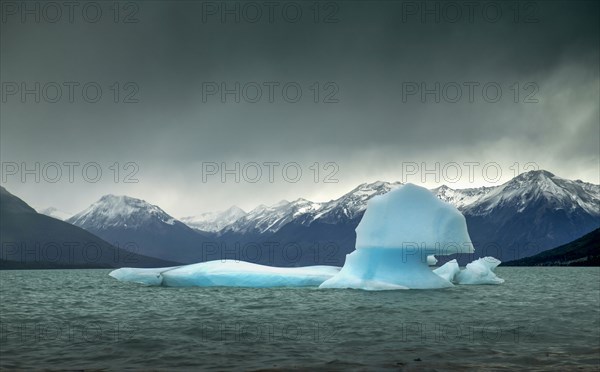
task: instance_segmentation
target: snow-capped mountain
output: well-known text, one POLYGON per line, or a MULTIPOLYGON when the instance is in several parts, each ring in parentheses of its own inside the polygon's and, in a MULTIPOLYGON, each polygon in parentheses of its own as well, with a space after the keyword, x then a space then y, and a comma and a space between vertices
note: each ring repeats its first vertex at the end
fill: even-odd
POLYGON ((317 220, 327 223, 337 223, 352 220, 361 215, 366 208, 367 202, 372 196, 383 194, 402 183, 391 183, 378 181, 370 184, 362 184, 340 198, 326 202, 314 202, 301 198, 291 202, 284 200, 272 206, 260 205, 233 223, 218 230, 221 234, 229 232, 240 233, 272 233, 277 231, 288 223, 294 223, 307 226, 317 220))
POLYGON ((198 230, 208 232, 217 232, 228 226, 232 225, 241 218, 247 215, 245 211, 235 205, 226 210, 218 212, 209 212, 194 216, 183 217, 180 220, 187 225, 198 230))
POLYGON ((99 236, 110 243, 121 246, 126 245, 137 251, 151 257, 183 263, 197 262, 203 260, 203 246, 208 240, 205 236, 172 217, 160 208, 143 200, 125 196, 105 195, 86 209, 66 221, 80 227, 99 236))
POLYGON ((595 185, 578 181, 573 181, 556 176, 550 172, 541 170, 524 173, 501 185, 494 188, 490 188, 487 192, 480 194, 476 202, 462 207, 465 214, 474 215, 484 215, 499 207, 508 206, 516 208, 517 213, 521 213, 529 206, 537 200, 543 200, 547 206, 556 210, 563 210, 567 213, 580 209, 594 216, 600 216, 600 185, 595 185))
MULTIPOLYGON (((569 242, 600 226, 600 186, 580 181, 573 181, 556 176, 549 172, 541 170, 524 173, 501 185, 488 187, 453 189, 445 185, 431 190, 439 198, 455 206, 465 215, 472 240, 483 249, 499 249, 505 252, 488 252, 500 258, 515 259, 569 242)), ((291 203, 282 202, 270 207, 261 205, 234 223, 223 228, 218 234, 233 233, 238 235, 238 239, 249 233, 263 235, 276 234, 274 238, 290 241, 291 237, 309 236, 313 239, 327 239, 327 226, 335 225, 345 230, 336 232, 338 237, 344 234, 353 235, 353 230, 360 220, 368 202, 373 196, 385 193, 402 183, 378 182, 362 184, 339 198, 328 202, 317 203, 302 199, 291 203), (320 231, 311 233, 311 227, 320 231)))
POLYGON ((128 229, 135 229, 144 227, 151 223, 161 223, 169 225, 174 225, 177 221, 160 208, 145 201, 127 196, 105 195, 96 202, 83 211, 66 220, 73 224, 89 230, 105 230, 114 227, 118 227, 128 229))
MULTIPOLYGON (((145 255, 182 262, 189 262, 199 255, 201 245, 210 238, 212 243, 274 241, 298 244, 306 248, 313 242, 332 242, 339 245, 337 252, 328 254, 342 257, 354 249, 354 231, 372 197, 386 193, 402 184, 378 181, 360 185, 337 199, 326 202, 314 202, 301 198, 291 202, 283 201, 271 206, 260 205, 247 213, 236 207, 217 213, 210 213, 184 219, 188 226, 170 216, 158 207, 138 199, 108 195, 67 221, 96 234, 110 242, 134 240, 143 246, 145 255)), ((499 186, 459 189, 441 186, 432 190, 439 198, 457 207, 465 216, 470 235, 480 255, 490 255, 503 260, 519 259, 570 242, 600 226, 600 185, 564 179, 546 171, 531 171, 520 175, 499 186)), ((304 261, 305 264, 320 264, 325 262, 304 261)))
POLYGON ((398 187, 403 184, 399 182, 392 183, 388 182, 377 181, 372 183, 363 183, 348 193, 337 199, 324 203, 323 207, 315 214, 310 222, 318 220, 325 223, 337 223, 341 221, 346 221, 355 219, 361 217, 366 208, 368 200, 375 196, 387 193, 394 188, 398 187))
POLYGON ((64 221, 71 217, 72 215, 71 213, 65 212, 54 207, 48 207, 37 212, 63 221, 64 221))
POLYGON ((544 250, 556 247, 578 238, 600 226, 600 186, 582 182, 564 179, 546 171, 541 170, 524 173, 503 184, 488 191, 475 202, 463 207, 462 211, 466 218, 471 238, 482 253, 493 255, 496 251, 500 259, 508 260, 517 259, 536 254, 544 250))
POLYGON ((85 230, 60 220, 37 212, 26 203, 0 186, 0 242, 3 248, 3 254, 0 260, 0 268, 101 268, 130 266, 134 265, 138 267, 160 267, 174 263, 149 257, 112 245, 93 234, 85 230), (52 255, 46 254, 35 254, 37 247, 47 247, 52 246, 52 255))
POLYGON ((494 187, 466 188, 468 189, 453 189, 445 185, 439 187, 431 190, 438 198, 453 205, 458 209, 462 211, 468 207, 475 204, 494 189, 494 187))
POLYGON ((548 171, 541 170, 524 173, 499 186, 461 189, 452 189, 445 185, 432 190, 439 198, 455 206, 466 215, 482 215, 489 214, 495 208, 506 206, 516 206, 517 212, 521 212, 537 198, 542 198, 555 209, 573 210, 579 207, 591 215, 600 216, 600 186, 580 181, 573 181, 556 176, 548 171))
POLYGON ((256 233, 260 234, 268 232, 275 232, 288 223, 295 221, 301 222, 306 216, 310 216, 323 206, 319 203, 313 202, 300 198, 292 202, 284 200, 272 206, 260 205, 232 224, 224 228, 221 232, 250 233, 256 233))
POLYGON ((290 222, 307 226, 317 220, 321 222, 333 224, 352 220, 361 216, 366 208, 368 200, 374 196, 386 193, 393 188, 400 186, 400 182, 393 183, 379 181, 371 183, 364 183, 337 199, 326 202, 314 202, 301 198, 291 202, 283 200, 271 206, 261 205, 246 213, 239 208, 234 206, 226 211, 213 213, 209 212, 196 216, 183 218, 180 220, 191 227, 202 231, 215 232, 221 235, 227 233, 248 233, 259 234, 275 232, 290 222))
MULTIPOLYGON (((600 215, 598 204, 600 199, 600 186, 579 181, 573 181, 558 177, 547 171, 532 171, 520 175, 500 186, 459 189, 453 189, 445 185, 430 190, 439 198, 455 206, 467 216, 481 216, 492 213, 494 209, 510 206, 521 212, 537 198, 544 198, 546 203, 556 209, 574 210, 580 208, 592 216, 600 215)), ((283 201, 272 206, 261 205, 231 223, 227 224, 220 214, 205 214, 202 221, 205 225, 214 227, 199 230, 218 232, 230 231, 240 233, 254 232, 258 233, 275 232, 290 222, 308 226, 315 221, 333 224, 350 221, 362 216, 368 201, 374 196, 383 194, 401 185, 400 181, 394 183, 378 181, 360 185, 338 199, 320 203, 301 199, 291 202, 283 201)), ((185 219, 189 226, 196 227, 194 223, 185 219)))

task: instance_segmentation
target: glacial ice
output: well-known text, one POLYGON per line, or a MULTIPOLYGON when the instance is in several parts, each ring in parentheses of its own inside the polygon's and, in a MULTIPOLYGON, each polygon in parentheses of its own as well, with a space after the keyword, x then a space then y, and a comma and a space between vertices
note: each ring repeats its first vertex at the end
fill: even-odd
POLYGON ((290 268, 274 267, 233 260, 220 260, 173 267, 150 269, 123 268, 112 271, 110 275, 119 280, 144 284, 181 287, 198 286, 268 287, 291 287, 350 288, 368 290, 448 288, 455 284, 499 284, 505 282, 492 272, 501 262, 493 257, 485 257, 472 262, 461 272, 456 259, 432 271, 428 266, 437 264, 436 255, 447 255, 457 253, 472 253, 474 249, 470 241, 464 216, 452 206, 436 198, 429 190, 411 184, 407 184, 385 194, 374 197, 368 202, 367 209, 357 229, 356 249, 346 256, 344 267, 316 266, 290 268))
POLYGON ((369 200, 367 207, 362 219, 356 229, 356 249, 384 248, 413 250, 417 248, 424 257, 431 254, 442 255, 449 255, 455 253, 473 253, 474 249, 468 234, 465 218, 457 209, 448 203, 442 201, 425 188, 410 184, 405 184, 385 194, 376 196, 369 200))
POLYGON ((400 249, 380 248, 371 248, 367 249, 358 249, 346 256, 346 261, 339 273, 321 284, 319 288, 349 288, 371 290, 400 289, 427 289, 453 287, 452 283, 433 273, 424 260, 417 254, 400 249))
POLYGON ((175 267, 152 269, 145 269, 123 268, 112 271, 109 275, 119 280, 139 283, 147 285, 159 285, 175 287, 183 287, 198 286, 202 287, 219 286, 244 287, 292 287, 317 286, 337 273, 341 268, 332 266, 315 266, 288 268, 274 267, 233 260, 217 260, 175 267))
POLYGON ((427 289, 453 287, 452 283, 444 278, 435 274, 428 266, 428 256, 433 254, 444 255, 456 253, 470 253, 474 250, 469 237, 464 216, 452 206, 438 199, 426 189, 409 183, 385 194, 374 197, 368 202, 366 211, 356 230, 357 235, 355 251, 346 256, 345 264, 338 274, 322 283, 319 288, 388 289, 392 286, 413 289, 427 289), (378 283, 379 287, 372 284, 378 283))
POLYGON ((487 256, 489 257, 480 258, 466 265, 465 269, 459 272, 456 276, 456 281, 460 284, 500 284, 504 283, 504 279, 498 278, 493 271, 501 262, 497 258, 487 256))
POLYGON ((450 282, 455 282, 455 277, 460 271, 458 263, 456 259, 450 261, 438 268, 433 270, 434 273, 441 277, 450 282))
POLYGON ((162 284, 163 280, 163 274, 181 266, 177 266, 173 267, 153 268, 122 268, 114 270, 109 273, 110 276, 121 281, 138 283, 150 286, 157 286, 162 284))

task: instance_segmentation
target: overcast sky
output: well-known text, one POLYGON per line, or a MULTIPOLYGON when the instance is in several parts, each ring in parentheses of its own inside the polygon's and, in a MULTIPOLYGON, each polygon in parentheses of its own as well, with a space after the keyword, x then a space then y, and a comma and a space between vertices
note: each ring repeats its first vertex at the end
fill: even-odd
POLYGON ((3 186, 37 208, 53 206, 73 214, 106 194, 127 194, 157 204, 177 218, 236 205, 248 210, 256 206, 301 197, 322 202, 339 196, 361 183, 378 180, 411 182, 432 187, 444 183, 456 188, 498 184, 525 170, 540 167, 562 177, 599 183, 600 124, 599 109, 599 7, 596 1, 482 2, 471 11, 465 1, 452 8, 432 0, 423 11, 423 2, 361 1, 320 3, 317 13, 312 1, 282 2, 271 11, 263 3, 223 2, 155 1, 121 3, 117 14, 111 2, 77 2, 70 19, 69 8, 40 8, 18 2, 2 9, 0 70, 2 85, 0 157, 3 163, 3 186), (240 163, 240 183, 230 173, 222 183, 221 164, 231 169, 240 163), (23 164, 32 170, 39 163, 39 183, 30 174, 22 181, 23 164), (233 91, 239 81, 239 104, 234 94, 220 95, 222 87, 233 91), (66 162, 75 162, 73 182, 69 182, 66 162), (433 92, 421 97, 422 88, 435 92, 439 82, 439 103, 433 92), (35 90, 39 82, 39 99, 22 89, 35 90), (62 175, 58 178, 52 161, 61 165, 62 175), (262 176, 256 177, 256 163, 261 166, 262 176), (94 175, 98 165, 102 170, 101 178, 94 175), (435 172, 424 175, 423 165, 435 172), (95 103, 97 86, 103 91, 95 103), (87 164, 87 181, 81 170, 87 164), (272 183, 267 174, 273 168, 272 183))

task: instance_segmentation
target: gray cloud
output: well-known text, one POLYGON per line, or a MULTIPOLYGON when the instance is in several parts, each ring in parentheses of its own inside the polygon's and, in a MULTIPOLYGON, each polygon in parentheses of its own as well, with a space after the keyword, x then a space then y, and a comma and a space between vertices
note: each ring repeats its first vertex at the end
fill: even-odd
MULTIPOLYGON (((592 2, 535 2, 533 17, 539 22, 527 23, 522 20, 530 9, 521 8, 521 20, 515 23, 507 2, 502 5, 503 14, 497 23, 488 22, 476 11, 473 23, 465 19, 455 22, 420 22, 417 16, 402 19, 407 2, 338 2, 337 23, 313 23, 310 2, 297 2, 305 14, 299 23, 289 23, 276 16, 274 22, 219 22, 215 16, 203 23, 202 3, 139 2, 138 24, 113 23, 108 5, 99 23, 87 23, 76 17, 75 23, 21 22, 12 15, 1 24, 1 82, 97 82, 104 91, 99 103, 87 103, 77 96, 75 102, 36 103, 29 97, 24 104, 12 95, 2 103, 0 153, 3 162, 99 162, 105 172, 98 184, 83 181, 50 183, 21 182, 11 176, 4 186, 38 207, 54 205, 74 213, 105 193, 124 193, 158 203, 177 217, 237 204, 247 209, 258 204, 299 197, 331 199, 364 181, 401 179, 402 163, 496 162, 502 165, 504 181, 512 176, 511 164, 532 162, 559 175, 597 183, 600 147, 598 3, 592 2), (299 183, 287 183, 280 177, 273 182, 202 182, 202 162, 299 162, 305 173, 299 183), (225 82, 231 86, 236 82, 298 82, 304 94, 298 103, 288 103, 278 94, 275 102, 244 103, 220 102, 218 97, 202 100, 202 82, 225 82), (402 87, 404 82, 447 83, 499 83, 503 97, 496 103, 486 102, 478 89, 471 104, 464 95, 457 103, 421 101, 417 95, 402 101, 402 87), (139 184, 114 183, 108 167, 116 161, 121 165, 130 161, 139 165, 139 184), (310 167, 314 162, 339 164, 338 183, 313 182, 310 167), (314 103, 310 86, 315 82, 337 84, 339 103, 314 103), (120 100, 129 90, 122 89, 125 82, 134 82, 139 88, 139 103, 114 103, 110 85, 117 81, 121 83, 120 100), (537 84, 536 103, 523 103, 528 81, 537 84), (514 103, 513 83, 519 82, 519 103, 514 103)), ((478 172, 474 185, 487 183, 478 172)), ((455 186, 470 186, 465 176, 455 186)))

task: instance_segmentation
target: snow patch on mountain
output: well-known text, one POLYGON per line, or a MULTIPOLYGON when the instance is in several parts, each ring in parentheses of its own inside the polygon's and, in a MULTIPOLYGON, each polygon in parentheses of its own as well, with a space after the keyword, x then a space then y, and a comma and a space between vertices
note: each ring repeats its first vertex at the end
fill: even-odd
POLYGON ((445 185, 439 187, 431 190, 438 198, 456 207, 457 209, 462 210, 478 202, 495 188, 493 187, 485 187, 461 189, 453 189, 445 185))
POLYGON ((86 209, 70 218, 66 221, 88 230, 105 230, 114 227, 121 227, 130 229, 134 229, 146 226, 152 222, 156 222, 173 225, 179 221, 169 215, 160 208, 143 200, 125 196, 105 195, 86 209))
POLYGON ((255 233, 274 232, 278 230, 286 224, 305 215, 309 215, 315 212, 321 208, 321 203, 314 202, 301 198, 292 202, 282 201, 271 206, 260 205, 232 224, 226 227, 222 232, 230 231, 240 233, 255 233))
POLYGON ((587 184, 580 181, 573 181, 562 178, 546 171, 541 170, 524 173, 501 185, 494 188, 479 198, 477 202, 462 208, 463 213, 473 215, 482 215, 489 214, 493 209, 503 206, 513 206, 519 214, 535 201, 542 200, 556 210, 562 209, 569 211, 579 207, 594 216, 600 216, 600 185, 587 184))
POLYGON ((217 232, 234 223, 248 213, 236 206, 233 206, 224 211, 204 213, 196 216, 192 216, 184 217, 180 219, 182 222, 195 229, 207 232, 217 232))
POLYGON ((355 218, 362 214, 366 209, 368 200, 375 196, 384 194, 395 188, 399 187, 403 184, 399 182, 390 183, 390 182, 377 181, 373 183, 363 183, 348 193, 337 199, 324 203, 322 208, 312 218, 310 222, 317 220, 327 223, 336 223, 337 221, 350 220, 355 218))

